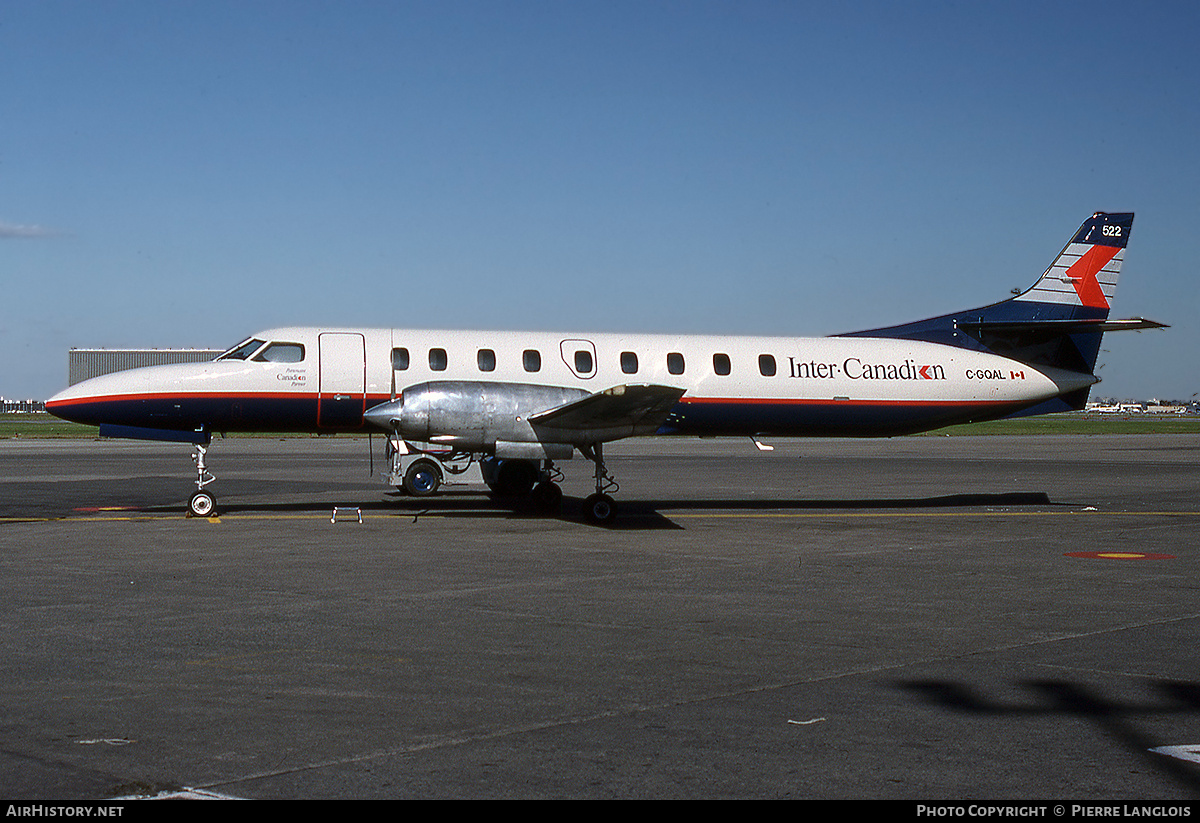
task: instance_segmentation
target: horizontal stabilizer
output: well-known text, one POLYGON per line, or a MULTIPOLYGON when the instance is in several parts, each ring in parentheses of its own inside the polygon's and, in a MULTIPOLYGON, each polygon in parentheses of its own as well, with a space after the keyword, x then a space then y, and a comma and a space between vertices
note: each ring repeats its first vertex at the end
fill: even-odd
POLYGON ((537 429, 552 429, 584 435, 589 439, 602 440, 653 433, 663 424, 675 405, 686 390, 658 385, 635 384, 631 385, 622 384, 529 417, 529 421, 537 429))
POLYGON ((1165 324, 1139 318, 1112 320, 1101 317, 1087 318, 1039 319, 1020 318, 955 320, 954 328, 977 341, 989 351, 1038 367, 1049 366, 1076 372, 1091 373, 1094 369, 1095 357, 1098 352, 1102 333, 1112 331, 1157 329, 1166 328, 1165 324))
POLYGON ((1042 332, 1048 335, 1109 332, 1113 331, 1170 328, 1167 324, 1141 318, 1129 318, 1117 320, 1094 319, 1053 320, 959 322, 958 327, 968 330, 977 330, 993 332, 1042 332))

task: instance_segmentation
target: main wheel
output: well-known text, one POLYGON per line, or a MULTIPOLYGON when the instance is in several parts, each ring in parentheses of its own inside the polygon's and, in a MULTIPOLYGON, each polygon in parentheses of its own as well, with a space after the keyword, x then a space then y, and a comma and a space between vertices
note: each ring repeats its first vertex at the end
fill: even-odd
POLYGON ((203 491, 197 491, 190 499, 188 505, 189 516, 200 517, 207 517, 212 516, 215 510, 215 498, 207 492, 203 491))
POLYGON ((522 497, 529 494, 538 480, 539 473, 536 464, 529 460, 517 459, 505 459, 498 462, 495 483, 488 486, 501 496, 522 497))
POLYGON ((435 461, 425 458, 413 462, 406 470, 403 481, 403 488, 411 495, 421 497, 435 494, 442 483, 442 476, 441 469, 435 461))
POLYGON ((555 483, 548 481, 543 481, 533 489, 532 496, 534 502, 538 509, 546 513, 557 514, 561 508, 563 493, 560 487, 555 483))
POLYGON ((584 502, 584 514, 587 520, 598 525, 606 525, 612 523, 617 514, 617 506, 614 500, 606 494, 598 493, 587 497, 584 502))

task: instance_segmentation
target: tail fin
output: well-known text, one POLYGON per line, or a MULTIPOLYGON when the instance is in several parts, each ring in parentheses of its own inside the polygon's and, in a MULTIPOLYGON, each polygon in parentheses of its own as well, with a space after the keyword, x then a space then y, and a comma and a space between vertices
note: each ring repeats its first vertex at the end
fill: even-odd
POLYGON ((1109 214, 1098 212, 1085 222, 1044 274, 1030 289, 1013 299, 1017 302, 1045 303, 1090 309, 1101 319, 1106 318, 1114 295, 1134 217, 1133 213, 1109 214))
MULTIPOLYGON (((1141 319, 1108 321, 1109 310, 1130 234, 1134 213, 1096 213, 1086 220, 1034 286, 1003 302, 903 325, 851 333, 839 336, 908 339, 927 341, 994 353, 1037 367, 1046 366, 1093 375, 1103 332, 1112 330, 1158 328, 1163 325, 1141 319)), ((1058 399, 1063 409, 1039 409, 1036 413, 1084 407, 1089 389, 1084 389, 1058 399)))

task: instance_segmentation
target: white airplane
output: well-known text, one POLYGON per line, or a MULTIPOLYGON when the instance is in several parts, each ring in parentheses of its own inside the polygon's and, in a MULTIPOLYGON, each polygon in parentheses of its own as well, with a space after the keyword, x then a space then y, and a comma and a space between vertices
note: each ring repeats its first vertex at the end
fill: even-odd
POLYGON ((595 493, 584 502, 585 517, 600 524, 615 518, 614 480, 605 467, 602 444, 631 436, 664 435, 777 437, 782 436, 893 436, 925 431, 953 424, 1085 407, 1103 331, 1164 327, 1142 319, 1107 319, 1134 214, 1095 213, 1084 222, 1040 279, 1028 290, 1000 303, 899 326, 817 338, 282 327, 258 333, 208 362, 158 366, 113 373, 79 383, 47 400, 46 409, 61 418, 99 426, 101 436, 182 441, 196 445, 197 492, 189 500, 189 515, 207 516, 216 510, 204 457, 213 432, 388 432, 394 470, 402 456, 410 461, 402 485, 411 494, 435 493, 446 472, 478 457, 484 481, 498 494, 528 495, 552 511, 562 503, 557 462, 579 451, 595 464, 595 493))

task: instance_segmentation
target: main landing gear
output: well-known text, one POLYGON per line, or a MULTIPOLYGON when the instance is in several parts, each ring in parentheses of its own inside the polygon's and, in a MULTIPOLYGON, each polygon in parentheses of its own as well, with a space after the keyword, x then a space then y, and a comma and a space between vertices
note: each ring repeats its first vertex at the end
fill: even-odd
POLYGON ((585 499, 583 512, 586 519, 594 524, 603 525, 611 524, 617 516, 617 505, 608 492, 615 492, 619 490, 619 486, 615 479, 607 470, 603 460, 602 444, 598 443, 593 446, 581 448, 583 455, 595 463, 595 493, 585 499))
MULTIPOLYGON (((559 484, 564 474, 549 460, 545 460, 540 471, 535 462, 528 460, 500 460, 486 457, 482 463, 484 481, 494 494, 505 497, 527 497, 539 511, 557 514, 561 508, 563 493, 559 484)), ((581 453, 595 464, 595 492, 583 501, 583 515, 589 522, 600 525, 611 524, 617 516, 617 505, 609 493, 615 493, 620 487, 604 465, 602 444, 580 447, 581 453)))
MULTIPOLYGON (((561 486, 564 474, 549 458, 539 461, 528 458, 498 458, 494 456, 483 456, 477 464, 482 481, 495 496, 512 502, 520 509, 531 510, 556 517, 561 510, 564 495, 561 486)), ((406 464, 400 459, 410 453, 393 447, 389 454, 392 461, 390 484, 401 488, 411 497, 426 497, 436 494, 448 479, 446 472, 461 474, 468 466, 456 466, 427 451, 406 464)), ((617 518, 618 506, 611 495, 619 490, 619 485, 604 463, 602 444, 578 447, 584 457, 595 464, 595 492, 583 500, 583 515, 589 523, 608 526, 617 518)))
POLYGON ((560 512, 563 496, 560 483, 565 475, 548 459, 543 461, 541 468, 531 459, 500 459, 489 457, 480 462, 483 480, 493 494, 506 498, 526 498, 538 512, 555 515, 560 512))
POLYGON ((207 447, 201 444, 196 444, 196 451, 192 454, 192 458, 196 465, 197 473, 197 478, 196 482, 197 490, 191 497, 188 504, 188 516, 197 517, 209 517, 215 514, 215 499, 212 494, 204 490, 204 487, 216 479, 207 469, 205 462, 207 447))

